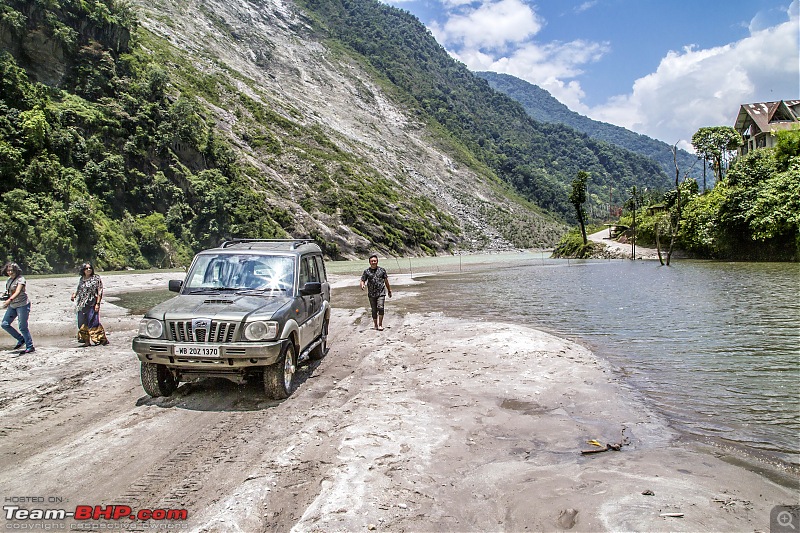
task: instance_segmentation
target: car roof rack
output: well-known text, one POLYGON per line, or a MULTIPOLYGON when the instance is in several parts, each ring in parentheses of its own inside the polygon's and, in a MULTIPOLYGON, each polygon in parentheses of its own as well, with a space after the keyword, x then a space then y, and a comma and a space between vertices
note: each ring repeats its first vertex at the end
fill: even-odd
POLYGON ((226 248, 237 244, 258 243, 292 243, 291 249, 295 249, 306 244, 315 244, 314 240, 309 238, 283 239, 244 239, 234 238, 223 242, 219 247, 222 248, 226 248))

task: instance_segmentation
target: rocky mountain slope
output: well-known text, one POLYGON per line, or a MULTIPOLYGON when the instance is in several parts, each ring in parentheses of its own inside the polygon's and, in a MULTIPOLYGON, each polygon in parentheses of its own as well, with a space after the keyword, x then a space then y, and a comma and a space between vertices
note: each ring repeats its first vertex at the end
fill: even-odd
MULTIPOLYGON (((552 245, 564 225, 530 204, 486 171, 481 172, 455 161, 448 148, 432 138, 426 124, 398 105, 368 70, 354 58, 317 40, 302 12, 292 3, 279 0, 246 2, 163 0, 156 2, 140 2, 137 7, 143 29, 173 45, 179 52, 192 57, 196 68, 207 76, 230 79, 235 89, 268 106, 284 118, 308 128, 316 128, 325 139, 380 176, 390 178, 387 186, 402 198, 428 198, 439 212, 453 222, 452 230, 441 233, 437 251, 448 249, 532 247, 552 245), (513 236, 526 230, 528 237, 513 236)), ((334 214, 323 213, 314 202, 302 202, 317 195, 309 175, 309 147, 285 144, 282 153, 265 158, 247 136, 248 125, 233 110, 237 105, 233 97, 228 102, 224 100, 213 106, 215 123, 233 139, 238 151, 272 181, 281 185, 282 194, 268 200, 287 209, 294 216, 294 233, 305 234, 320 233, 325 239, 337 243, 341 256, 348 257, 364 253, 371 248, 370 236, 355 233, 334 214)), ((176 64, 169 76, 179 78, 184 74, 176 64)), ((281 136, 279 129, 262 123, 266 127, 281 136)), ((395 217, 398 227, 405 221, 395 217)), ((377 213, 391 218, 393 213, 377 213)))

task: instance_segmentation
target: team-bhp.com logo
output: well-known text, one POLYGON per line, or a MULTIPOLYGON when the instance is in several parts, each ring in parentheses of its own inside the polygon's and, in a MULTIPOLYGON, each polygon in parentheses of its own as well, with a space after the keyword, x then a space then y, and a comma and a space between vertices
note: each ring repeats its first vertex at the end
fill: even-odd
POLYGON ((3 505, 6 520, 24 521, 29 520, 59 520, 72 519, 77 521, 120 520, 136 520, 145 522, 150 521, 186 520, 188 516, 187 509, 144 509, 134 510, 130 506, 120 505, 97 506, 83 505, 76 506, 74 510, 58 509, 50 509, 24 508, 17 505, 3 505))

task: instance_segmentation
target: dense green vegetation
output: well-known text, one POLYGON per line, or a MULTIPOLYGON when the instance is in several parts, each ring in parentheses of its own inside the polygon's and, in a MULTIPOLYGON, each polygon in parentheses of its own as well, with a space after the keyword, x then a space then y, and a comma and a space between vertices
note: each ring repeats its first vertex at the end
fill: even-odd
POLYGON ((195 248, 219 241, 225 234, 244 234, 269 237, 283 234, 281 227, 259 209, 261 200, 237 165, 229 147, 203 119, 193 99, 173 97, 165 71, 142 57, 141 49, 120 44, 112 37, 134 31, 134 17, 124 4, 110 3, 63 2, 58 6, 5 0, 2 5, 4 30, 8 30, 9 20, 20 21, 13 29, 22 39, 28 31, 44 31, 61 40, 66 72, 60 89, 32 81, 9 52, 0 54, 0 192, 4 206, 0 219, 6 231, 0 236, 0 251, 32 272, 65 271, 82 259, 94 259, 101 268, 168 266, 187 263, 195 248))
POLYGON ((729 126, 717 126, 713 127, 704 127, 699 129, 692 137, 691 143, 699 156, 710 162, 715 174, 716 181, 721 181, 724 169, 728 162, 729 156, 733 155, 738 147, 742 144, 742 139, 739 133, 733 128, 729 126))
MULTIPOLYGON (((677 246, 699 257, 740 260, 800 261, 800 129, 777 132, 777 147, 756 149, 735 160, 722 180, 709 192, 703 194, 692 179, 681 184, 681 220, 679 226, 677 246)), ((670 225, 670 217, 674 219, 677 195, 674 189, 665 195, 645 198, 644 206, 637 211, 637 243, 647 246, 654 246, 658 225, 662 247, 668 239, 666 233, 670 225)), ((629 215, 623 218, 622 223, 630 225, 633 218, 629 215)))
MULTIPOLYGON (((614 125, 590 119, 573 111, 550 95, 548 91, 513 76, 491 72, 480 72, 475 74, 486 80, 491 87, 507 95, 520 103, 531 117, 539 122, 557 123, 569 126, 595 139, 601 140, 640 154, 659 163, 663 171, 670 175, 674 174, 674 163, 671 146, 665 143, 614 125)), ((679 167, 686 170, 696 166, 689 176, 701 180, 702 176, 702 165, 694 165, 697 157, 683 150, 678 150, 677 157, 679 167)), ((709 187, 714 183, 710 175, 706 183, 709 187)))
POLYGON ((416 18, 409 13, 372 0, 303 0, 305 6, 315 14, 319 31, 348 45, 361 54, 393 85, 409 97, 407 104, 427 120, 434 120, 461 142, 484 164, 534 203, 571 220, 575 213, 567 198, 571 180, 580 169, 590 173, 588 209, 607 203, 609 187, 624 188, 637 184, 664 191, 670 184, 666 173, 652 160, 588 136, 564 125, 536 122, 530 118, 520 104, 490 88, 487 82, 475 76, 463 65, 453 60, 416 18))
MULTIPOLYGON (((583 259, 599 257, 605 248, 605 245, 591 241, 586 241, 580 228, 573 228, 564 235, 554 250, 552 256, 556 258, 570 258, 583 259)), ((587 232, 593 233, 602 229, 602 226, 592 226, 585 228, 587 232)))

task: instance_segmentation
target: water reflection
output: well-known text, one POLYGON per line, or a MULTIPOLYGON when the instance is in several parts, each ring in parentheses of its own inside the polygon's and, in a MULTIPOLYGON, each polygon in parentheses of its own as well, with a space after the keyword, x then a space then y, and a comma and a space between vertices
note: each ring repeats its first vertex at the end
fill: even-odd
POLYGON ((127 309, 130 315, 144 315, 149 309, 162 302, 177 295, 175 293, 165 289, 163 290, 152 290, 120 293, 114 303, 127 309))

